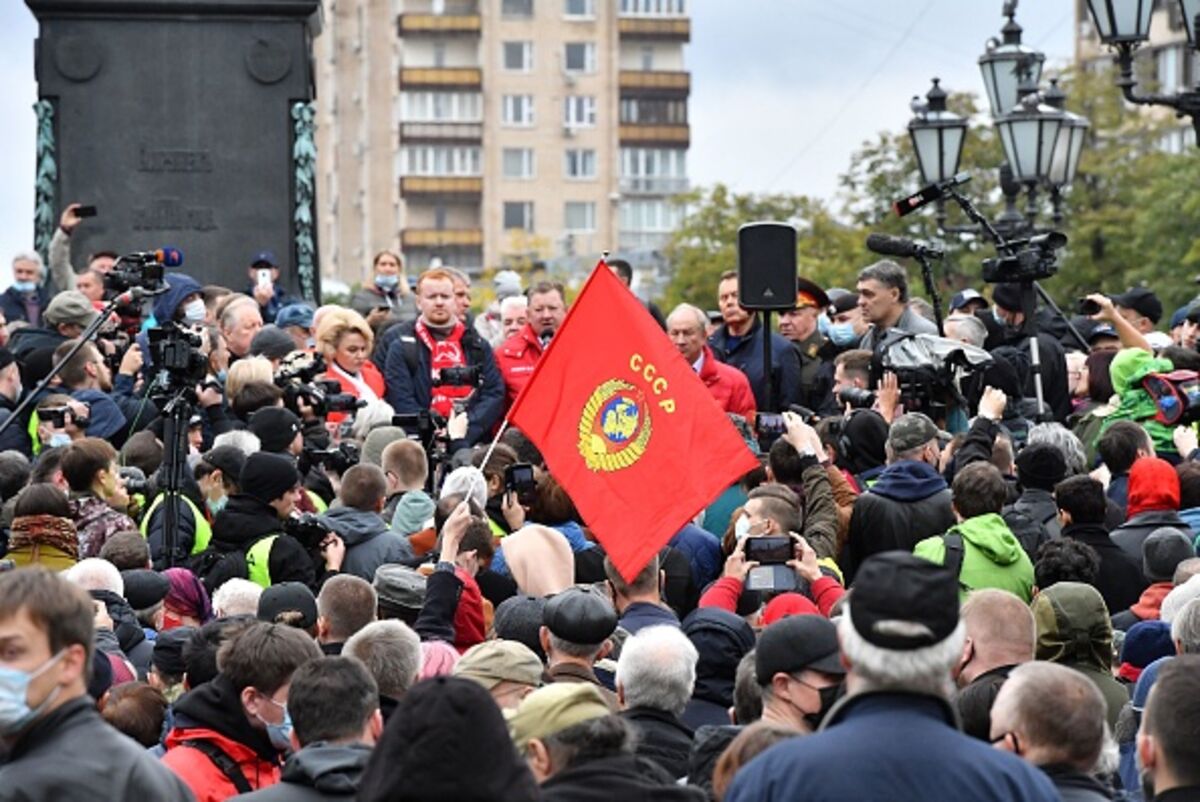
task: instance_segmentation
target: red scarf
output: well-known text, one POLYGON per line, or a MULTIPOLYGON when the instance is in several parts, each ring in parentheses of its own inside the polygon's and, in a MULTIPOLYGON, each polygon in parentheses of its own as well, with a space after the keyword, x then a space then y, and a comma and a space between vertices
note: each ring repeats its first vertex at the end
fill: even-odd
MULTIPOLYGON (((434 340, 423 320, 418 320, 415 327, 415 333, 431 354, 431 377, 436 379, 444 368, 465 367, 467 363, 461 342, 466 330, 462 322, 458 321, 446 337, 441 340, 434 340)), ((443 385, 431 387, 430 409, 448 419, 452 413, 454 400, 467 398, 473 391, 472 386, 455 386, 443 385)))

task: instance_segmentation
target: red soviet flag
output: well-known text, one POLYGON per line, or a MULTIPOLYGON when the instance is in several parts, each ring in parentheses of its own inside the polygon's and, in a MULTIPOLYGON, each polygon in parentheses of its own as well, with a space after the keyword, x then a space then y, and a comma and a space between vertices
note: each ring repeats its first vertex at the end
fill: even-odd
POLYGON ((595 269, 510 412, 508 419, 539 447, 552 474, 565 489, 621 574, 630 581, 674 534, 737 479, 756 466, 758 462, 714 398, 641 303, 601 262, 595 269))

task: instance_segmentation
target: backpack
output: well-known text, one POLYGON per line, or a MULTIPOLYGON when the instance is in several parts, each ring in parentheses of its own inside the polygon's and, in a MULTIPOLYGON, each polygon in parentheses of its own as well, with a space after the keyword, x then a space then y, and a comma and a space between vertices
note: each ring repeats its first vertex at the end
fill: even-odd
POLYGON ((1001 511, 1002 518, 1029 557, 1031 561, 1036 562, 1036 554, 1042 544, 1052 539, 1052 534, 1046 522, 1036 521, 1026 510, 1010 504, 1001 511))
POLYGON ((233 578, 248 579, 245 551, 239 548, 229 551, 219 551, 211 546, 193 555, 187 560, 187 566, 203 584, 210 597, 218 587, 233 578))
POLYGON ((943 567, 952 572, 958 582, 960 591, 967 591, 971 590, 960 579, 965 554, 963 538, 960 534, 952 532, 941 535, 945 551, 943 562, 943 567))

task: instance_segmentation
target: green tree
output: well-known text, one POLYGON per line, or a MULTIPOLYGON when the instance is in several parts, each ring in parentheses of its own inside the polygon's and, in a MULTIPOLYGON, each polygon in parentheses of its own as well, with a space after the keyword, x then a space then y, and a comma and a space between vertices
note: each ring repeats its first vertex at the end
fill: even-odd
POLYGON ((707 309, 715 305, 717 287, 721 273, 737 268, 737 229, 746 222, 765 220, 789 222, 797 227, 798 268, 801 274, 823 285, 845 283, 863 263, 866 256, 861 229, 838 220, 822 202, 804 196, 781 194, 759 195, 734 193, 722 183, 709 188, 698 189, 681 198, 689 212, 665 249, 666 256, 675 269, 665 297, 668 307, 684 301, 707 309))

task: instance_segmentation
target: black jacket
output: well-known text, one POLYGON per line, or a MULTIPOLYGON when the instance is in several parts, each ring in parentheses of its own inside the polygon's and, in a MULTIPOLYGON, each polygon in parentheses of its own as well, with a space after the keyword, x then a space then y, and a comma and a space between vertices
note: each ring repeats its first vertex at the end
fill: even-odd
POLYGON ((1148 585, 1143 575, 1141 565, 1112 540, 1103 526, 1098 524, 1071 524, 1063 529, 1063 536, 1072 538, 1093 547, 1100 558, 1100 566, 1095 585, 1103 597, 1107 608, 1114 613, 1125 610, 1138 601, 1143 591, 1148 585))
POLYGON ((696 788, 676 785, 670 776, 653 763, 649 766, 632 755, 621 755, 612 757, 591 760, 556 773, 541 786, 541 802, 647 802, 705 802, 708 798, 704 792, 696 788))
MULTIPOLYGON (((398 325, 386 333, 390 341, 381 364, 377 363, 386 380, 386 399, 398 414, 411 414, 429 410, 432 397, 432 381, 429 350, 415 335, 415 322, 398 325), (415 355, 415 365, 411 367, 406 356, 406 349, 415 355)), ((461 343, 468 365, 480 365, 483 378, 466 405, 469 422, 466 438, 467 445, 473 445, 486 437, 503 413, 506 392, 503 378, 496 364, 492 349, 469 325, 463 334, 461 343)))
POLYGON ((771 403, 766 394, 766 377, 764 373, 764 363, 762 321, 756 317, 748 333, 739 339, 732 348, 728 348, 727 329, 723 323, 708 339, 708 343, 717 359, 740 370, 746 375, 755 398, 756 408, 760 411, 773 411, 795 402, 800 391, 800 365, 799 356, 790 341, 775 333, 771 334, 771 363, 774 399, 778 399, 778 403, 771 403))
POLYGON ((645 707, 635 707, 622 711, 621 716, 638 730, 639 736, 635 750, 637 755, 653 761, 666 770, 671 777, 678 778, 686 776, 688 772, 688 761, 694 734, 678 717, 666 711, 645 707))
POLYGON ((875 553, 897 549, 911 552, 920 540, 944 533, 957 522, 951 507, 951 493, 944 480, 931 465, 910 460, 905 460, 889 465, 867 492, 862 493, 854 502, 850 521, 845 554, 841 564, 848 584, 861 563, 875 553))
POLYGON ((733 739, 742 731, 743 727, 726 723, 719 726, 708 725, 697 728, 694 737, 692 750, 689 756, 689 766, 687 784, 699 788, 711 796, 713 776, 717 762, 733 739))
POLYGON ((44 802, 50 800, 70 800, 74 802, 109 802, 113 800, 134 800, 164 802, 190 802, 194 798, 186 786, 167 768, 131 739, 119 733, 100 717, 91 698, 84 696, 65 703, 36 722, 17 740, 0 771, 0 802, 44 802))
MULTIPOLYGON (((225 509, 218 514, 213 522, 211 548, 220 552, 245 551, 261 538, 282 532, 282 524, 274 508, 258 499, 242 494, 231 495, 225 509)), ((290 536, 279 533, 271 548, 268 566, 272 585, 287 581, 297 581, 313 587, 316 583, 316 572, 313 559, 299 542, 290 536)))
POLYGON ((306 746, 288 759, 282 770, 281 782, 238 798, 247 802, 324 802, 328 800, 354 800, 358 784, 372 751, 366 744, 335 745, 319 742, 306 746))
MULTIPOLYGON (((8 322, 20 321, 35 322, 28 319, 22 293, 18 292, 14 287, 10 286, 0 295, 0 309, 8 322)), ((35 290, 36 302, 40 314, 43 314, 51 299, 51 295, 48 285, 41 285, 35 290)))
POLYGON ((728 709, 732 704, 737 667, 743 656, 756 646, 754 632, 744 618, 726 610, 711 607, 694 610, 682 621, 682 629, 699 653, 693 696, 681 717, 683 724, 694 730, 704 724, 720 725, 729 723, 728 709))
POLYGON ((149 669, 153 650, 153 643, 146 639, 145 633, 133 610, 125 599, 109 591, 93 590, 89 592, 93 599, 104 603, 108 614, 113 622, 113 630, 118 640, 121 650, 137 671, 138 678, 144 680, 149 669))
POLYGON ((1114 796, 1111 790, 1096 778, 1065 765, 1056 764, 1038 767, 1051 779, 1062 798, 1063 802, 1109 802, 1114 796))
POLYGON ((955 702, 962 724, 963 732, 982 741, 990 743, 990 714, 992 706, 1001 688, 1016 665, 1008 665, 995 668, 980 675, 967 685, 959 690, 955 702))

